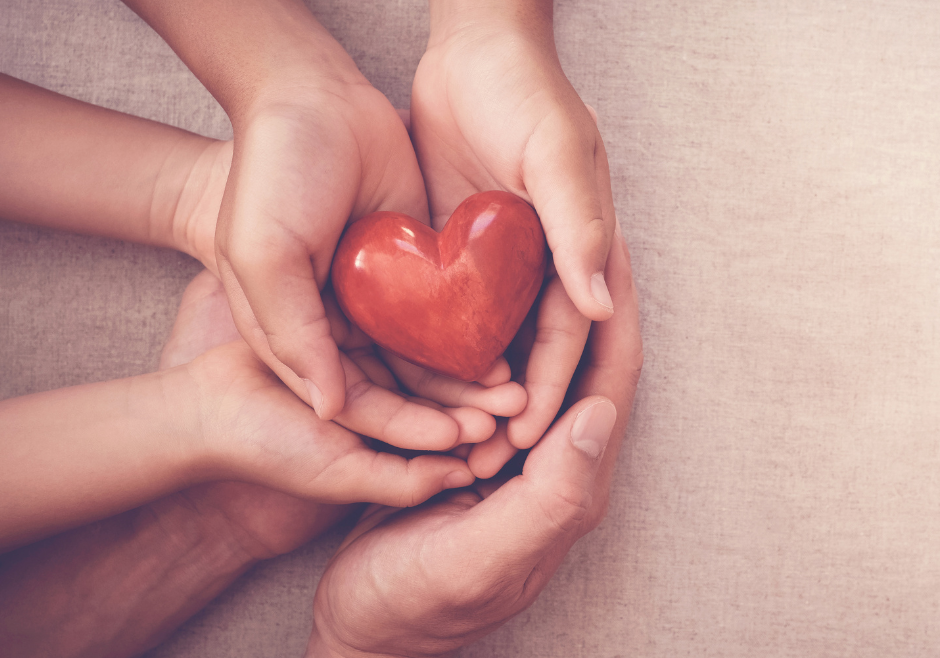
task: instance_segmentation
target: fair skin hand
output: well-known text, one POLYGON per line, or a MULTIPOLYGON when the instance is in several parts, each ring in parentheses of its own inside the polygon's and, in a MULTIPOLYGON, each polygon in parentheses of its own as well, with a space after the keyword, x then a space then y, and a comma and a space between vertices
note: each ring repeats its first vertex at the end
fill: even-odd
MULTIPOLYGON (((528 406, 501 430, 514 448, 529 448, 542 436, 557 413, 584 346, 591 321, 609 319, 614 309, 603 273, 616 224, 606 155, 592 110, 584 105, 562 71, 554 45, 551 0, 430 0, 431 31, 428 48, 419 65, 413 85, 411 131, 428 190, 433 225, 439 229, 463 198, 480 190, 501 189, 515 193, 533 204, 541 219, 553 254, 555 273, 546 281, 537 315, 535 339, 523 373, 518 376, 528 392, 528 406)), ((493 473, 475 472, 485 478, 493 473)))
MULTIPOLYGON (((4 458, 0 467, 0 547, 11 547, 70 526, 114 513, 209 478, 239 478, 307 496, 336 501, 368 500, 376 493, 381 499, 406 504, 435 493, 452 471, 457 482, 472 480, 464 461, 438 456, 408 460, 374 452, 358 435, 339 426, 321 423, 242 343, 218 347, 189 364, 153 374, 32 395, 0 403, 4 458)), ((169 127, 75 101, 0 75, 0 172, 6 184, 0 190, 0 217, 177 248, 216 266, 212 237, 231 158, 231 144, 210 140, 169 127)), ((516 384, 504 383, 483 394, 470 390, 456 397, 475 407, 450 408, 397 394, 392 376, 373 355, 371 345, 341 318, 326 296, 331 339, 342 346, 341 361, 351 393, 347 407, 338 417, 349 427, 402 448, 444 450, 491 436, 495 423, 491 414, 510 415, 525 406, 524 392, 516 384)))
MULTIPOLYGON (((527 392, 541 395, 508 428, 516 447, 532 446, 554 417, 587 335, 589 319, 604 320, 613 312, 602 272, 614 224, 603 146, 589 114, 560 70, 551 37, 551 3, 537 0, 492 3, 432 2, 432 40, 414 83, 415 136, 420 163, 389 102, 365 80, 350 58, 298 0, 242 0, 234 5, 222 0, 124 0, 168 42, 225 108, 235 132, 234 158, 216 233, 217 264, 241 335, 265 363, 324 419, 335 418, 344 405, 344 372, 321 295, 335 247, 345 224, 376 210, 396 210, 440 228, 455 206, 469 194, 486 189, 508 189, 531 201, 542 216, 560 278, 547 284, 538 336, 525 378, 527 392), (507 68, 507 55, 523 63, 507 68), (502 125, 505 116, 516 117, 512 125, 502 125)), ((498 376, 481 383, 503 382, 498 376)))
MULTIPOLYGON (((190 488, 113 517, 50 538, 4 555, 0 561, 0 636, 5 640, 4 650, 19 657, 57 656, 65 658, 138 655, 155 645, 257 562, 290 552, 355 510, 358 506, 330 505, 295 497, 264 487, 238 482, 213 482, 190 488)), ((221 285, 212 277, 201 275, 187 288, 170 338, 162 353, 161 370, 184 365, 198 355, 238 337, 221 285)))
POLYGON ((423 180, 407 132, 393 107, 360 73, 351 59, 299 0, 242 0, 234 4, 221 0, 126 0, 174 49, 226 110, 234 128, 234 158, 222 205, 215 241, 218 269, 228 295, 239 332, 259 357, 324 419, 336 418, 345 405, 345 374, 320 292, 327 280, 333 252, 346 223, 378 210, 397 210, 426 223, 429 219, 423 180))
POLYGON ((605 270, 618 311, 608 322, 594 324, 579 374, 568 396, 577 400, 527 455, 521 474, 505 482, 479 482, 471 489, 448 492, 411 511, 371 506, 337 552, 320 581, 314 603, 314 629, 306 653, 310 658, 423 657, 446 655, 488 633, 531 604, 549 580, 574 542, 599 524, 606 510, 609 487, 623 434, 628 420, 642 362, 636 293, 633 287, 625 241, 616 239, 605 270))

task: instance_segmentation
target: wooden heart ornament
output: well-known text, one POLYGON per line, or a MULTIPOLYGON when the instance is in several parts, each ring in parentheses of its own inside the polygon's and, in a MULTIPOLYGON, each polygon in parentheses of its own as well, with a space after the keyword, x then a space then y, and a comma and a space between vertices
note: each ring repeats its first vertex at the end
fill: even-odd
POLYGON ((402 213, 377 211, 350 225, 339 243, 332 266, 332 281, 339 304, 348 317, 380 346, 422 367, 466 382, 481 378, 506 349, 539 292, 546 266, 546 242, 538 216, 524 200, 508 192, 492 191, 472 195, 458 206, 440 233, 402 213))

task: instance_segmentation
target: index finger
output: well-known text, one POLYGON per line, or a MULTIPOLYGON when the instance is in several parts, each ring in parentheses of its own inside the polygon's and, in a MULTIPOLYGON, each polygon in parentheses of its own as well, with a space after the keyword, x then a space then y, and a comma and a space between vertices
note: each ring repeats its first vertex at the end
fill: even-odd
POLYGON ((523 172, 524 184, 541 219, 559 276, 574 304, 585 317, 598 321, 608 319, 613 312, 613 304, 604 273, 615 225, 612 202, 609 198, 609 173, 603 141, 587 108, 579 100, 580 109, 563 109, 544 117, 526 145, 523 172))

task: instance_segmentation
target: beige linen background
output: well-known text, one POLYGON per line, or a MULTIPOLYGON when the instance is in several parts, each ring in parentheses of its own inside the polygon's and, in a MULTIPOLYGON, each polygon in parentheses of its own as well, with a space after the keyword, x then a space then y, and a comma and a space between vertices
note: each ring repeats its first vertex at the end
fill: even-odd
MULTIPOLYGON (((606 522, 577 544, 538 603, 496 633, 458 654, 461 658, 505 657, 842 656, 940 656, 940 5, 932 0, 736 2, 730 0, 584 1, 556 1, 556 31, 562 63, 584 100, 596 107, 610 157, 616 210, 629 241, 641 297, 646 363, 606 522)), ((154 369, 184 285, 199 269, 191 258, 165 251, 0 222, 0 398, 154 369)), ((162 41, 117 0, 0 0, 0 70, 68 95, 221 138, 230 131, 225 115, 162 41)), ((300 656, 305 646, 316 579, 340 537, 336 533, 289 556, 259 566, 154 651, 149 658, 300 656)), ((312 0, 312 9, 350 51, 364 72, 398 107, 407 107, 411 77, 426 40, 426 9, 422 0, 371 2, 312 0)))

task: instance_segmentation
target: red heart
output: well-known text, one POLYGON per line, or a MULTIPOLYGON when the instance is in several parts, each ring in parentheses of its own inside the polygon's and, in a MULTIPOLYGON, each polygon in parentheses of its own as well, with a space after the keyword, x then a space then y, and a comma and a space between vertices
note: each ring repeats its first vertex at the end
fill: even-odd
POLYGON ((337 248, 332 267, 332 281, 339 304, 348 317, 380 346, 422 367, 468 382, 481 378, 504 351, 519 328, 540 289, 546 265, 545 239, 538 216, 525 201, 508 192, 490 191, 472 195, 459 205, 440 234, 409 216, 394 212, 375 212, 350 225, 337 248))

